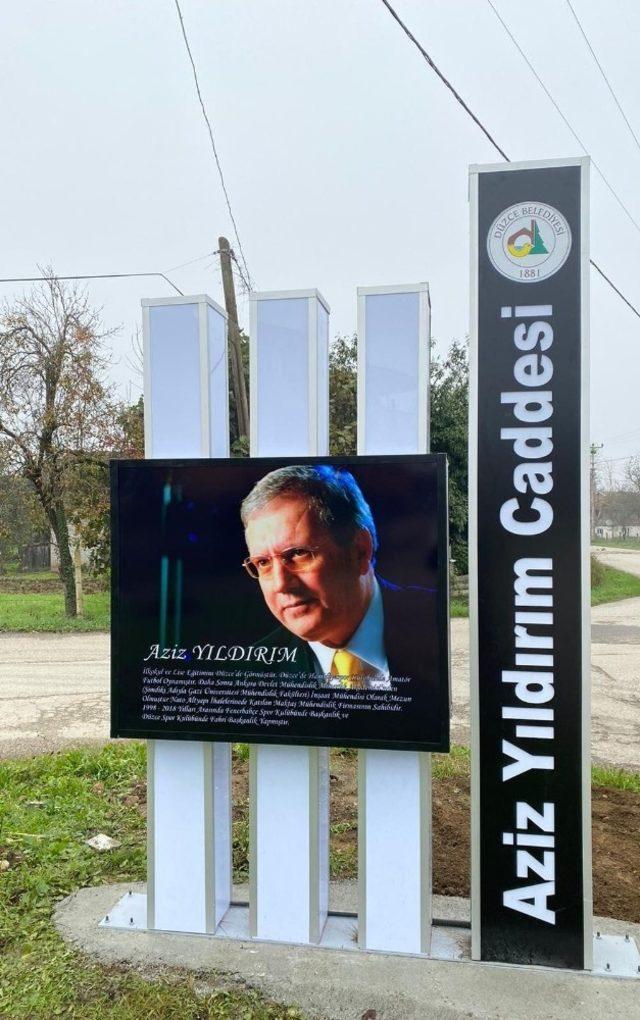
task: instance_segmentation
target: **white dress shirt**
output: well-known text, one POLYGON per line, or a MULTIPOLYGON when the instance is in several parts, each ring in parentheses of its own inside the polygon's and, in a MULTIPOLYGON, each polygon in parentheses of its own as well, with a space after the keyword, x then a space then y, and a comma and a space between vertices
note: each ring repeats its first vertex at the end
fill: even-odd
MULTIPOLYGON (((367 689, 386 689, 390 688, 388 663, 384 645, 384 614, 381 592, 377 581, 374 577, 374 587, 372 597, 364 617, 351 638, 342 650, 349 652, 377 671, 376 676, 367 677, 366 685, 367 689)), ((334 655, 337 649, 325 645, 320 642, 309 641, 309 645, 314 654, 319 665, 318 674, 328 678, 327 683, 331 686, 342 686, 341 679, 337 677, 329 678, 334 655)))

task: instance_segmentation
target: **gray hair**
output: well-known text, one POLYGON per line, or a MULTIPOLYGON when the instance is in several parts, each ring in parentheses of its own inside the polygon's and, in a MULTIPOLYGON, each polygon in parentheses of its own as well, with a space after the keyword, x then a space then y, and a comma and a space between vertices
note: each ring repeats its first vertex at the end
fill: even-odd
POLYGON ((278 497, 291 495, 302 497, 315 511, 319 520, 330 532, 339 545, 348 545, 357 530, 365 529, 371 534, 374 555, 378 547, 377 532, 370 508, 352 474, 347 469, 325 465, 293 465, 271 471, 257 482, 241 504, 240 512, 243 525, 246 529, 250 516, 278 497))

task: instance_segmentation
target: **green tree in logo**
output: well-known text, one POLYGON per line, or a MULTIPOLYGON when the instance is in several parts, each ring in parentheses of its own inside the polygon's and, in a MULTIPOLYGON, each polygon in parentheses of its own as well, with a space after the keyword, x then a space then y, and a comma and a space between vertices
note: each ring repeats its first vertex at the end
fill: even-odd
POLYGON ((543 241, 537 224, 534 219, 532 223, 533 245, 529 253, 530 255, 544 254, 548 254, 548 251, 543 241))

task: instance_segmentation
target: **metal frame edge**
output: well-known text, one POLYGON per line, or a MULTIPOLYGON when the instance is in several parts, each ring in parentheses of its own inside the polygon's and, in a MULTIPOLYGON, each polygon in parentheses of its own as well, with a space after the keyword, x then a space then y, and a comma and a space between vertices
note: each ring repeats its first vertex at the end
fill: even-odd
POLYGON ((469 346, 469 468, 468 487, 469 499, 468 522, 469 586, 471 766, 471 927, 472 936, 471 959, 481 960, 481 872, 480 849, 480 725, 478 641, 478 578, 477 545, 478 541, 477 496, 478 358, 478 172, 471 166, 469 182, 470 220, 470 323, 469 346))
POLYGON ((358 873, 357 881, 358 885, 358 945, 360 949, 366 949, 366 813, 366 750, 359 750, 357 760, 357 780, 358 802, 357 806, 358 824, 358 843, 357 847, 358 873))
POLYGON ((260 744, 251 744, 249 751, 249 933, 252 938, 257 937, 258 925, 258 880, 257 869, 258 865, 257 844, 257 836, 258 820, 257 816, 258 804, 257 790, 258 766, 257 756, 260 750, 260 744))
POLYGON ((584 947, 584 969, 593 969, 593 898, 591 808, 591 650, 590 615, 590 537, 591 533, 589 488, 590 480, 589 459, 590 437, 590 340, 589 332, 590 280, 589 229, 590 157, 585 156, 580 161, 581 305, 581 445, 582 449, 581 482, 582 604, 582 748, 582 859, 584 947))

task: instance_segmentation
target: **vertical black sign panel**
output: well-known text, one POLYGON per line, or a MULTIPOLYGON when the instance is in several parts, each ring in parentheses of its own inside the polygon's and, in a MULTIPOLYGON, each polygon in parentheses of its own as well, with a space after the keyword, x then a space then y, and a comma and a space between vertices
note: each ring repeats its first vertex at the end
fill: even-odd
POLYGON ((583 496, 582 457, 583 346, 581 312, 583 260, 582 160, 565 165, 477 172, 476 228, 477 232, 477 346, 475 351, 477 408, 476 463, 478 616, 479 823, 476 827, 476 874, 479 878, 480 954, 486 960, 578 968, 585 966, 584 897, 585 868, 583 812, 589 811, 589 792, 583 788, 582 752, 583 674, 583 558, 581 520, 583 496))

